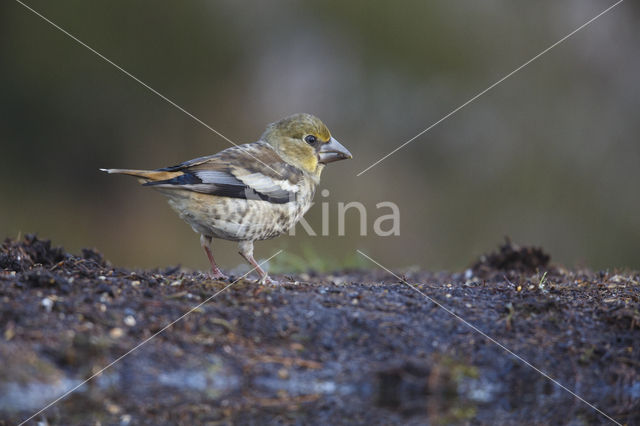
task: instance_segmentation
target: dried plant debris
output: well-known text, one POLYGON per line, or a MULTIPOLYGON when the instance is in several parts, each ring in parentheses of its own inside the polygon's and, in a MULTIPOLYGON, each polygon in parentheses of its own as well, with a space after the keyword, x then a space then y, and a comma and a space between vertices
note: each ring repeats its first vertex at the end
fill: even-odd
MULTIPOLYGON (((394 277, 379 270, 277 277, 285 283, 274 288, 243 279, 220 293, 229 282, 211 281, 206 275, 173 266, 149 270, 132 270, 112 265, 96 250, 84 250, 78 256, 33 235, 20 240, 6 240, 0 247, 0 424, 17 424, 156 333, 162 332, 35 419, 44 424, 468 424, 505 424, 604 423, 605 418, 394 277), (166 327, 191 310, 182 320, 166 327), (218 293, 211 301, 192 309, 218 293)), ((640 274, 627 271, 596 272, 549 267, 549 257, 542 250, 516 246, 507 241, 497 252, 486 255, 475 265, 472 274, 417 271, 398 272, 412 285, 624 424, 640 424, 640 274)))

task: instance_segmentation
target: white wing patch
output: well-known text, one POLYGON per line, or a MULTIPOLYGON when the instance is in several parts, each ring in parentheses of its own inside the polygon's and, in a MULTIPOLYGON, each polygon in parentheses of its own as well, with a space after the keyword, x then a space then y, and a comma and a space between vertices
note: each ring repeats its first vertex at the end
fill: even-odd
POLYGON ((196 172, 195 171, 195 175, 203 181, 203 183, 225 184, 234 185, 242 185, 244 182, 239 181, 236 177, 224 171, 208 170, 201 170, 196 172))
POLYGON ((251 188, 258 192, 265 194, 286 192, 295 193, 299 192, 300 189, 298 185, 291 184, 288 180, 282 179, 275 179, 260 173, 253 173, 237 177, 238 179, 251 188))

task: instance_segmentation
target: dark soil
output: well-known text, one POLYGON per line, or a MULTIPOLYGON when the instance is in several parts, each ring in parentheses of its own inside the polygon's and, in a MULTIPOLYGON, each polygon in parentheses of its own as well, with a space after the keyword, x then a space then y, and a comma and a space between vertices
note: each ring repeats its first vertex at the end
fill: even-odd
POLYGON ((328 275, 307 274, 279 278, 284 284, 267 288, 245 279, 231 285, 178 269, 135 271, 112 266, 92 249, 75 256, 31 235, 20 241, 6 240, 0 249, 0 415, 0 424, 20 423, 121 356, 137 348, 85 384, 31 420, 55 424, 499 424, 609 424, 608 419, 425 297, 432 298, 623 424, 640 424, 640 276, 637 272, 572 270, 552 265, 543 250, 516 246, 507 241, 497 252, 482 257, 472 268, 460 274, 417 272, 400 275, 424 295, 386 272, 348 270, 328 275), (184 317, 194 306, 211 299, 184 317))

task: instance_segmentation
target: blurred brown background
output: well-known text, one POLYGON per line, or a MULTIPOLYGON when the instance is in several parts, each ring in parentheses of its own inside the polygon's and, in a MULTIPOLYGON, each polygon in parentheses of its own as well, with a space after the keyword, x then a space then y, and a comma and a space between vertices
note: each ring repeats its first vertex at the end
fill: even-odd
MULTIPOLYGON (((218 1, 204 2, 112 1, 28 1, 29 5, 236 142, 254 142, 267 124, 293 112, 309 112, 319 116, 356 158, 329 165, 320 187, 331 190, 307 215, 309 222, 320 232, 320 202, 330 202, 331 237, 308 237, 303 231, 257 245, 257 257, 267 257, 279 247, 307 258, 319 266, 357 263, 354 250, 359 247, 390 267, 417 265, 429 269, 461 269, 509 235, 516 242, 545 246, 556 261, 572 266, 640 268, 640 119, 640 9, 637 2, 626 2, 362 176, 357 173, 613 3, 605 1, 347 1, 218 1), (337 237, 337 201, 362 201, 368 208, 368 230, 380 213, 374 204, 388 199, 401 208, 401 237, 360 237, 355 211, 349 216, 347 236, 337 237)), ((98 167, 156 168, 219 151, 229 144, 15 2, 6 0, 0 7, 0 230, 3 237, 34 231, 73 251, 95 246, 117 265, 148 267, 175 264, 204 269, 208 266, 195 234, 169 209, 164 198, 125 177, 103 175, 98 167)), ((218 242, 213 246, 226 269, 242 263, 234 243, 218 242)))

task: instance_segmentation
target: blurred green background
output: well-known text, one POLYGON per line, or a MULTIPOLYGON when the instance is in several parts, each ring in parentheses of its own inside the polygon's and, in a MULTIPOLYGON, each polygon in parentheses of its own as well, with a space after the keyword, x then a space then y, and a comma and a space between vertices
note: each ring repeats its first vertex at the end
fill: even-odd
MULTIPOLYGON (((544 246, 556 261, 571 266, 640 268, 640 42, 640 8, 637 2, 626 2, 359 178, 357 173, 613 3, 593 0, 499 1, 230 1, 190 2, 148 1, 28 1, 29 5, 236 142, 254 142, 268 123, 295 112, 316 113, 356 158, 326 168, 320 188, 330 189, 330 197, 318 199, 306 218, 319 233, 322 202, 329 202, 331 236, 311 238, 303 232, 256 244, 257 257, 267 258, 279 247, 322 266, 356 263, 354 251, 358 247, 391 268, 416 265, 429 269, 461 269, 509 235, 516 242, 544 246), (372 234, 373 221, 382 213, 374 205, 382 201, 394 201, 401 209, 401 236, 381 238, 372 234), (337 202, 360 201, 368 207, 368 237, 361 237, 355 211, 348 216, 347 236, 337 236, 337 202)), ((134 179, 100 174, 98 167, 154 168, 217 152, 229 144, 15 2, 7 0, 0 5, 0 230, 3 237, 35 232, 73 251, 95 246, 117 265, 147 267, 175 264, 204 269, 208 266, 197 237, 168 207, 162 195, 138 186, 134 179)), ((213 250, 226 269, 242 263, 234 243, 217 241, 213 250)))

